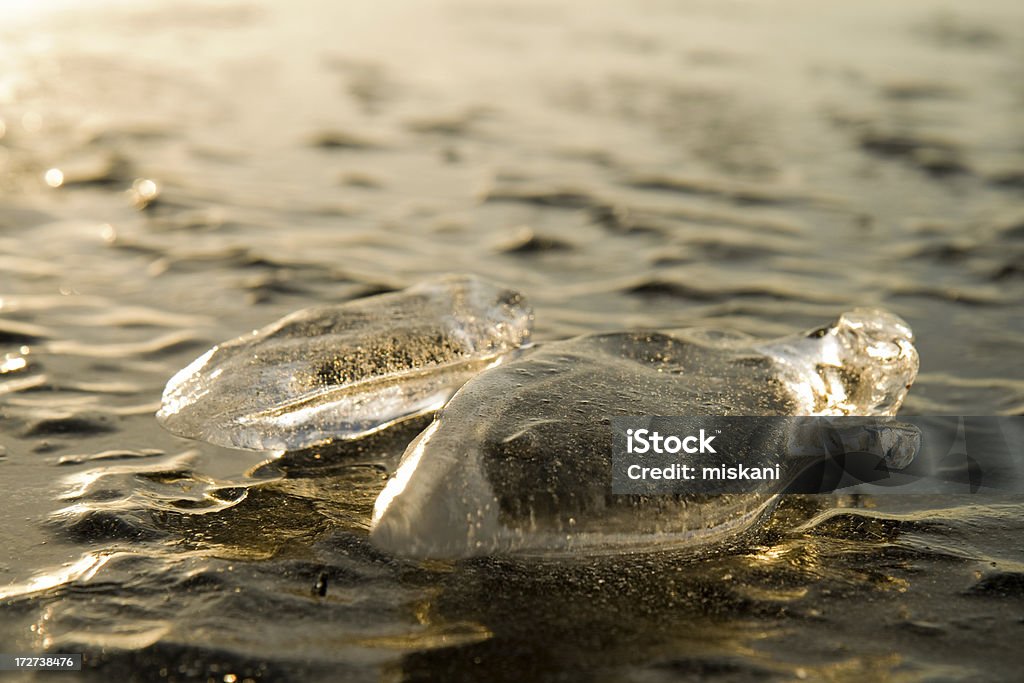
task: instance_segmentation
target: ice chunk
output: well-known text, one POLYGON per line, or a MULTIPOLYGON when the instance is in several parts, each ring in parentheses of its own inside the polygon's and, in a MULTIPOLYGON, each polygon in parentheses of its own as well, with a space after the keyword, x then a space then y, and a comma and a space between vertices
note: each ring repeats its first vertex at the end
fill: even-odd
POLYGON ((532 323, 531 309, 520 294, 471 276, 449 276, 396 292, 359 299, 340 305, 312 307, 292 314, 264 328, 212 348, 174 376, 167 384, 157 418, 165 428, 179 435, 229 447, 258 450, 297 449, 336 439, 349 439, 368 434, 402 419, 439 409, 464 382, 528 340, 532 323))
POLYGON ((896 413, 916 375, 919 361, 913 342, 913 334, 907 323, 897 316, 882 310, 859 308, 843 314, 832 324, 802 335, 762 344, 755 347, 776 362, 779 377, 798 399, 799 414, 818 415, 857 415, 890 416, 896 413))
POLYGON ((404 556, 450 558, 506 552, 553 554, 688 546, 722 540, 752 527, 773 502, 782 484, 767 481, 762 492, 709 496, 627 496, 611 494, 611 417, 625 415, 796 415, 846 414, 885 415, 895 412, 916 375, 917 358, 909 328, 899 318, 883 312, 856 311, 817 331, 768 343, 707 332, 597 334, 539 346, 522 357, 480 375, 464 385, 406 452, 397 472, 376 501, 370 539, 381 548, 404 556))

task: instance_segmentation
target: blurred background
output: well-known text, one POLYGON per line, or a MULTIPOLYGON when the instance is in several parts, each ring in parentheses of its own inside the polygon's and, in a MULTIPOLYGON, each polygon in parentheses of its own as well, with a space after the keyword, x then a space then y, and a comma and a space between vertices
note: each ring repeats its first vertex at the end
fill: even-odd
POLYGON ((826 499, 788 502, 758 544, 706 559, 630 558, 551 568, 497 561, 428 568, 379 556, 364 542, 370 504, 411 434, 384 437, 355 452, 301 455, 265 464, 266 455, 227 452, 171 437, 152 420, 165 381, 204 349, 303 307, 399 288, 442 272, 474 272, 521 289, 534 303, 540 341, 600 330, 710 325, 767 337, 821 324, 853 306, 882 305, 905 317, 917 333, 923 368, 904 411, 937 414, 1022 414, 1024 406, 1024 5, 1014 0, 829 3, 743 0, 337 2, 0 0, 0 514, 0 643, 5 651, 87 652, 91 676, 187 679, 446 678, 636 680, 789 678, 1005 681, 1011 674, 1024 594, 1023 507, 1016 499, 826 499), (309 591, 325 575, 331 588, 324 598, 309 591))

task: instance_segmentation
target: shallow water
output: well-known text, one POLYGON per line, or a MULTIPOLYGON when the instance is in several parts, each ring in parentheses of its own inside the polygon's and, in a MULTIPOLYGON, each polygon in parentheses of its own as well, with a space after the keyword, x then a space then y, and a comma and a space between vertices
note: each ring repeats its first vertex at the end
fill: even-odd
POLYGON ((67 679, 152 678, 425 679, 749 680, 765 678, 1009 680, 1017 673, 1024 595, 1024 505, 1014 496, 789 498, 760 535, 710 557, 658 554, 551 564, 490 559, 445 565, 400 562, 373 550, 365 540, 373 499, 419 423, 342 448, 291 454, 278 461, 179 439, 160 429, 153 418, 166 379, 205 349, 303 307, 398 288, 447 271, 477 273, 522 289, 536 308, 538 341, 605 329, 707 325, 769 337, 823 323, 851 306, 881 305, 905 317, 917 334, 922 369, 904 413, 1017 414, 1024 412, 1024 8, 1013 1, 864 3, 821 10, 816 3, 676 2, 514 3, 136 2, 0 2, 0 512, 0 651, 87 652, 91 669, 67 679))

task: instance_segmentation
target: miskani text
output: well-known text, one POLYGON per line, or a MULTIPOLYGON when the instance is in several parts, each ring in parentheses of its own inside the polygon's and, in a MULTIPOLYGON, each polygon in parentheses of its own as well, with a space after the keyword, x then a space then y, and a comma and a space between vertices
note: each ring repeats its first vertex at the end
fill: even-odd
MULTIPOLYGON (((728 465, 691 465, 675 463, 662 467, 648 467, 638 464, 630 464, 626 471, 627 476, 633 480, 777 480, 781 479, 781 465, 750 467, 739 463, 728 465)), ((708 436, 702 428, 698 435, 682 437, 673 435, 663 436, 658 432, 645 429, 627 429, 627 453, 632 454, 718 454, 712 443, 716 436, 708 436)))

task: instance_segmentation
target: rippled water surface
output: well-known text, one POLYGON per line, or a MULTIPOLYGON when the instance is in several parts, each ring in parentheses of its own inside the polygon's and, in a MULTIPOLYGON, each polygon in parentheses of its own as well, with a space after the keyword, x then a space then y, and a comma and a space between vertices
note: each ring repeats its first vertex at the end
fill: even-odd
POLYGON ((1010 496, 788 498, 760 535, 710 556, 653 554, 551 563, 491 559, 448 564, 402 562, 373 550, 365 540, 373 500, 422 420, 350 445, 270 457, 181 440, 159 429, 153 417, 166 379, 208 347, 301 308, 402 287, 443 272, 474 272, 522 289, 535 305, 539 341, 599 330, 709 325, 768 337, 825 322, 854 305, 883 305, 907 319, 917 333, 922 369, 904 413, 1024 414, 1024 7, 1015 1, 814 3, 805 1, 477 2, 28 2, 0 1, 0 526, 0 651, 86 652, 87 672, 66 679, 481 680, 1014 680, 1024 628, 1024 502, 1010 496))

